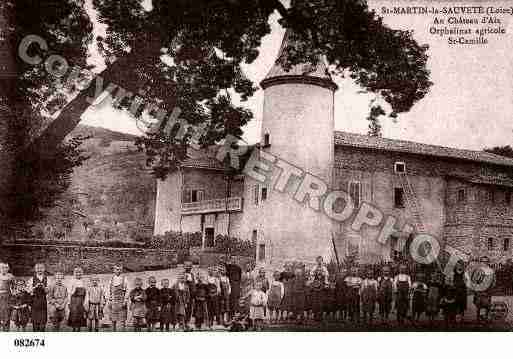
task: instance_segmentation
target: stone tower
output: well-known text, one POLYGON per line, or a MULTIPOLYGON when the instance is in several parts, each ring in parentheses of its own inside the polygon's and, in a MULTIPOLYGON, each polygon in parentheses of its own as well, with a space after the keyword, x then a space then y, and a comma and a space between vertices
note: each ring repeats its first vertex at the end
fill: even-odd
MULTIPOLYGON (((261 139, 260 143, 264 150, 321 179, 330 187, 334 161, 334 96, 337 86, 332 80, 323 61, 319 61, 318 65, 306 64, 299 64, 286 71, 277 60, 261 84, 264 91, 264 100, 261 139)), ((262 204, 263 220, 261 224, 264 234, 266 246, 270 247, 269 254, 266 259, 277 264, 289 260, 313 261, 317 255, 329 256, 331 245, 332 223, 322 211, 316 211, 308 206, 308 197, 302 204, 293 198, 301 179, 295 178, 290 180, 284 192, 277 191, 274 187, 281 171, 276 171, 267 185, 269 196, 262 204)), ((284 53, 285 49, 292 40, 291 32, 287 29, 278 56, 279 60, 284 53)))

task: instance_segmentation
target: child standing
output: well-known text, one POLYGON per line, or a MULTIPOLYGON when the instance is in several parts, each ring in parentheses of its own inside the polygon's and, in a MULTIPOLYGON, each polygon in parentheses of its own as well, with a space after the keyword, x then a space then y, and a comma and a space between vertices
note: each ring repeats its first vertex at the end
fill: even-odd
POLYGON ((283 284, 280 280, 280 274, 277 270, 273 274, 273 281, 271 282, 268 297, 268 306, 270 313, 270 322, 277 322, 280 318, 280 312, 281 302, 283 298, 284 294, 284 288, 283 284))
POLYGON ((187 322, 186 318, 188 313, 191 300, 191 296, 189 287, 186 282, 184 273, 181 273, 178 277, 177 283, 176 283, 174 288, 176 301, 175 310, 178 325, 181 326, 184 331, 188 330, 187 322))
POLYGON ((99 284, 99 278, 94 276, 91 280, 91 285, 87 291, 87 297, 88 299, 87 308, 88 330, 98 332, 100 322, 103 318, 103 310, 105 303, 105 296, 103 288, 99 284))
POLYGON ((369 269, 364 275, 364 279, 361 284, 361 293, 360 293, 362 305, 363 318, 365 323, 371 324, 373 319, 377 297, 378 284, 376 280, 372 278, 373 274, 372 270, 369 269))
POLYGON ((455 323, 458 310, 458 305, 456 295, 456 290, 454 286, 448 286, 445 294, 442 298, 440 304, 444 315, 445 325, 447 329, 455 323))
POLYGON ((429 318, 431 323, 433 322, 438 315, 440 309, 439 304, 440 306, 440 282, 437 275, 433 273, 430 280, 428 289, 427 298, 426 309, 426 313, 429 318))
POLYGON ((413 315, 413 319, 417 321, 426 310, 426 302, 427 298, 428 288, 424 281, 424 273, 421 272, 417 274, 416 281, 412 284, 413 296, 412 307, 413 315))
POLYGON ((109 283, 109 293, 108 297, 109 303, 108 302, 110 320, 112 324, 112 330, 116 332, 118 324, 120 324, 123 331, 125 328, 127 317, 127 304, 128 284, 126 278, 122 274, 122 265, 115 265, 113 268, 113 274, 109 283))
POLYGON ((292 292, 292 310, 294 314, 296 320, 300 323, 304 320, 304 314, 306 306, 306 285, 307 279, 303 268, 297 267, 294 273, 294 277, 292 280, 291 288, 292 292))
POLYGON ((250 319, 255 330, 262 330, 265 316, 265 312, 264 310, 267 303, 267 297, 266 293, 262 289, 262 282, 257 282, 254 289, 250 291, 249 295, 250 311, 250 319))
POLYGON ((313 277, 310 284, 311 304, 315 322, 316 321, 321 321, 323 313, 324 307, 324 302, 326 283, 325 272, 320 268, 318 268, 313 271, 313 277))
POLYGON ((407 273, 407 269, 406 265, 399 265, 399 273, 394 279, 394 288, 396 295, 396 299, 397 319, 400 324, 404 323, 409 311, 410 294, 411 284, 411 278, 407 273))
POLYGON ((360 319, 360 290, 362 279, 358 275, 358 267, 352 267, 349 275, 346 279, 346 283, 348 290, 348 308, 349 316, 352 322, 358 322, 360 319))
POLYGON ((209 317, 207 299, 209 288, 208 281, 205 274, 201 273, 199 276, 199 281, 196 287, 195 295, 194 300, 194 311, 195 325, 196 329, 201 330, 202 326, 204 322, 209 322, 209 317))
POLYGON ((65 310, 68 303, 68 290, 63 283, 64 276, 62 272, 55 272, 55 283, 49 287, 48 292, 48 302, 49 316, 55 331, 59 331, 62 323, 65 317, 65 310))
POLYGON ((224 325, 226 324, 225 316, 228 316, 230 309, 231 303, 230 305, 231 288, 230 281, 226 273, 226 269, 223 265, 218 268, 220 275, 219 279, 221 292, 220 297, 220 304, 219 302, 220 310, 220 316, 221 324, 224 325))
POLYGON ((14 276, 9 273, 9 265, 6 263, 0 263, 0 325, 3 331, 9 331, 10 327, 11 313, 11 301, 12 303, 11 295, 11 291, 14 284, 14 276))
POLYGON ((153 331, 157 322, 159 321, 160 317, 160 291, 156 285, 156 280, 154 276, 149 276, 148 281, 149 286, 145 289, 146 301, 146 322, 148 331, 153 331))
POLYGON ((70 302, 69 307, 70 309, 68 321, 68 325, 72 327, 73 331, 79 332, 81 328, 87 326, 86 313, 86 302, 87 288, 84 281, 82 277, 84 271, 79 267, 74 268, 74 277, 71 283, 70 298, 70 302))
POLYGON ((161 284, 162 288, 160 290, 160 302, 161 306, 160 315, 160 330, 163 331, 164 329, 169 332, 171 324, 174 330, 175 322, 175 291, 169 287, 170 284, 168 279, 162 279, 161 284))
POLYGON ((382 276, 378 280, 378 296, 379 310, 382 321, 388 321, 392 306, 393 296, 393 280, 390 275, 390 267, 384 266, 382 270, 382 276))
POLYGON ((220 313, 220 304, 221 286, 219 277, 219 273, 216 267, 210 267, 208 273, 207 281, 208 287, 207 307, 209 315, 209 320, 208 325, 210 329, 214 324, 214 320, 219 324, 221 324, 220 313))
POLYGON ((130 308, 132 315, 133 321, 134 331, 139 332, 141 331, 144 325, 144 319, 146 315, 146 306, 145 304, 147 299, 145 290, 142 287, 143 283, 142 279, 137 277, 134 281, 134 288, 130 292, 129 296, 130 300, 130 308))
POLYGON ((16 283, 13 294, 12 299, 12 314, 11 319, 15 326, 17 331, 25 331, 25 330, 30 318, 30 312, 31 298, 29 294, 26 289, 26 282, 20 279, 16 281, 16 283))
POLYGON ((40 331, 44 332, 46 328, 47 318, 47 294, 48 280, 46 274, 45 264, 39 263, 34 266, 35 275, 29 280, 28 288, 32 296, 32 323, 34 332, 40 331))
POLYGON ((347 319, 347 293, 348 289, 345 280, 347 276, 347 270, 343 268, 340 269, 336 279, 335 286, 335 293, 338 312, 338 319, 344 321, 347 319))

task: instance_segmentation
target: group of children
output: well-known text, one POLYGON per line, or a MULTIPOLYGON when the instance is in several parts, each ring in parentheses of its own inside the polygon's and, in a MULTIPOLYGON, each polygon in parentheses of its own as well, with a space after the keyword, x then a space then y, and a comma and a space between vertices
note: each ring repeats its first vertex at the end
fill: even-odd
MULTIPOLYGON (((236 328, 251 328, 261 331, 265 322, 276 323, 305 322, 311 320, 319 322, 328 319, 357 323, 371 324, 377 312, 382 321, 388 321, 394 308, 399 325, 410 319, 416 322, 425 316, 433 322, 442 310, 447 324, 453 323, 458 315, 462 316, 466 308, 467 291, 463 271, 458 267, 449 286, 441 275, 432 274, 428 279, 424 273, 418 272, 412 280, 405 265, 399 266, 397 275, 393 275, 390 266, 384 266, 377 276, 374 270, 361 270, 354 266, 348 271, 343 268, 336 273, 330 273, 319 256, 316 265, 308 272, 304 265, 295 267, 291 264, 286 264, 282 272, 275 271, 269 281, 266 271, 261 267, 255 275, 250 264, 237 280, 227 277, 227 267, 223 265, 210 267, 207 271, 192 271, 192 262, 186 262, 183 270, 172 285, 167 278, 162 279, 159 288, 155 277, 149 276, 145 289, 142 277, 134 278, 130 291, 128 281, 122 272, 122 266, 115 266, 106 290, 99 285, 99 279, 93 276, 88 284, 83 277, 83 270, 79 267, 75 268, 71 279, 65 286, 63 272, 56 272, 51 284, 47 276, 44 264, 36 264, 33 276, 27 281, 14 278, 9 272, 9 265, 0 262, 0 324, 4 330, 9 330, 12 322, 17 330, 25 330, 30 321, 34 331, 45 331, 48 317, 55 331, 60 330, 67 314, 67 325, 77 332, 86 327, 97 332, 107 306, 112 330, 124 329, 130 312, 134 330, 139 332, 145 326, 149 332, 156 329, 168 331, 177 327, 190 331, 192 322, 197 329, 212 328, 214 324, 236 328)), ((489 294, 480 293, 476 301, 478 308, 491 302, 489 294)))
MULTIPOLYGON (((408 274, 407 265, 399 265, 397 275, 392 275, 391 267, 384 265, 377 276, 374 269, 362 270, 353 266, 349 271, 343 268, 336 273, 329 273, 320 256, 315 267, 308 273, 303 265, 293 269, 291 264, 286 264, 283 272, 275 272, 268 293, 268 305, 270 322, 287 322, 291 320, 301 322, 308 320, 320 321, 326 319, 357 323, 370 324, 377 316, 384 322, 389 320, 393 309, 400 325, 409 320, 415 322, 425 317, 432 322, 442 313, 447 325, 454 323, 457 318, 462 318, 467 307, 467 290, 463 270, 457 267, 449 284, 442 274, 434 272, 428 276, 422 272, 417 272, 413 278, 408 274)), ((491 304, 490 294, 478 293, 475 303, 479 313, 483 303, 491 304), (483 295, 488 297, 483 300, 483 295)))

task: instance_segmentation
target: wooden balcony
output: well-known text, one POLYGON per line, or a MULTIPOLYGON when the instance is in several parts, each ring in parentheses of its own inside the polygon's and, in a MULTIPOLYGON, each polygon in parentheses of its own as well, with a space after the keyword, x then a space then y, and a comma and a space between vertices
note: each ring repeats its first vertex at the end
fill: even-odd
POLYGON ((189 203, 182 203, 181 210, 182 215, 203 214, 207 213, 226 212, 224 211, 237 212, 242 211, 242 197, 232 197, 230 198, 223 198, 208 200, 201 201, 189 203))

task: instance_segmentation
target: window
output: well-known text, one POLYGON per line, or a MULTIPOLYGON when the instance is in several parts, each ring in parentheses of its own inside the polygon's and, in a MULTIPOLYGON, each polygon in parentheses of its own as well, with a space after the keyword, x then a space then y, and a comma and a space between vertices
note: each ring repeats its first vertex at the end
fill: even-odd
POLYGON ((504 238, 503 243, 503 251, 509 251, 510 247, 510 238, 504 238))
POLYGON ((396 187, 395 189, 394 187, 394 204, 395 208, 404 208, 404 192, 403 188, 396 187))
POLYGON ((265 244, 261 244, 259 245, 258 256, 258 260, 261 261, 265 261, 265 254, 266 256, 265 249, 265 244))
POLYGON ((493 238, 488 238, 487 245, 488 250, 494 250, 495 245, 494 240, 493 238))
POLYGON ((466 200, 466 193, 465 189, 459 189, 458 192, 457 197, 458 195, 457 199, 458 197, 458 202, 465 202, 466 200))
POLYGON ((270 145, 270 134, 268 133, 267 132, 264 136, 264 148, 269 147, 270 145))
POLYGON ((204 197, 204 191, 202 190, 185 190, 183 194, 183 202, 185 203, 189 203, 203 201, 204 197))
POLYGON ((488 198, 488 201, 494 203, 495 201, 495 191, 493 189, 489 189, 491 190, 488 190, 487 194, 488 198))
POLYGON ((257 239, 257 230, 253 230, 252 232, 252 236, 251 241, 252 243, 256 243, 257 239))
POLYGON ((353 181, 349 183, 349 194, 353 202, 355 208, 359 208, 360 207, 361 197, 361 183, 359 182, 353 181))
POLYGON ((259 204, 259 186, 258 184, 254 186, 253 195, 254 204, 257 205, 259 204))
POLYGON ((214 247, 214 241, 215 235, 214 237, 215 231, 214 233, 214 228, 205 228, 205 247, 210 248, 214 247))
POLYGON ((266 200, 267 198, 267 189, 266 187, 262 187, 261 192, 261 200, 262 202, 266 200))
POLYGON ((511 205, 511 193, 510 191, 506 191, 505 194, 505 199, 506 205, 511 205))
POLYGON ((403 162, 396 162, 394 165, 394 169, 395 173, 405 173, 406 171, 405 163, 403 162))

